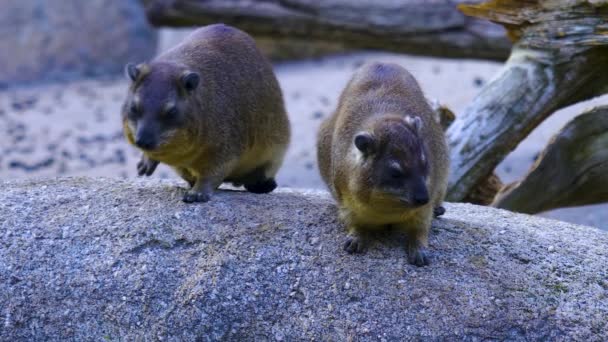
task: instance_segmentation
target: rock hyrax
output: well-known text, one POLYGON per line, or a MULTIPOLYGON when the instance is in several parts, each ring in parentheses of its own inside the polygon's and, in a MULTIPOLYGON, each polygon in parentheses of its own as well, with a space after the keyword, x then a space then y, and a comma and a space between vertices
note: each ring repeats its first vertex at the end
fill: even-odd
POLYGON ((349 252, 361 252, 365 246, 365 232, 387 226, 392 226, 408 233, 408 261, 419 266, 428 264, 425 248, 435 207, 437 215, 443 213, 441 205, 446 191, 449 159, 444 133, 414 77, 403 68, 395 64, 373 63, 362 66, 354 75, 341 95, 337 109, 322 125, 318 136, 317 147, 319 167, 322 177, 339 205, 340 217, 347 225, 350 236, 344 247, 349 252))
POLYGON ((240 30, 221 24, 203 27, 196 30, 175 47, 158 56, 150 62, 137 65, 129 64, 126 68, 126 73, 132 81, 122 111, 124 132, 129 142, 142 150, 143 154, 137 168, 140 175, 151 175, 159 162, 168 164, 192 187, 183 197, 184 202, 204 202, 209 200, 214 190, 223 182, 231 182, 237 185, 243 185, 249 191, 255 193, 268 193, 277 186, 274 178, 281 164, 290 139, 290 130, 281 91, 269 61, 260 53, 251 37, 240 30))

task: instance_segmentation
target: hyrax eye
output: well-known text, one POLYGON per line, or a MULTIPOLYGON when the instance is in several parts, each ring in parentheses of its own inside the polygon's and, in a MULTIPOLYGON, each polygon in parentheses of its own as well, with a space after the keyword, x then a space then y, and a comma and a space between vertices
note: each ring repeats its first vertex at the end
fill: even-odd
POLYGON ((390 177, 396 179, 400 179, 405 177, 405 173, 404 172, 401 168, 395 167, 390 167, 389 169, 389 173, 390 177))
POLYGON ((135 104, 131 104, 129 108, 128 115, 131 118, 136 118, 138 116, 139 112, 139 111, 136 105, 135 104))
POLYGON ((177 115, 178 113, 178 111, 176 107, 172 107, 170 108, 166 111, 166 115, 169 117, 172 117, 177 115))

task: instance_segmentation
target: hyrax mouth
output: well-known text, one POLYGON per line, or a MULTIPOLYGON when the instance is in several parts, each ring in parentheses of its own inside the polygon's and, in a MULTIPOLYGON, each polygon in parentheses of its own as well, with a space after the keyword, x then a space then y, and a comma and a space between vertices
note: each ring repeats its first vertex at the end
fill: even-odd
POLYGON ((411 203, 409 199, 410 198, 404 197, 399 197, 397 198, 400 203, 408 205, 411 205, 411 203))

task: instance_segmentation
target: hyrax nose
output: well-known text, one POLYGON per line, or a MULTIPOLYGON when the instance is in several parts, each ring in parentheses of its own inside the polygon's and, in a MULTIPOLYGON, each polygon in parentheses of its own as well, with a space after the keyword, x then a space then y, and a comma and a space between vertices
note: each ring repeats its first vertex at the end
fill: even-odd
POLYGON ((414 203, 417 205, 421 206, 426 204, 429 202, 429 198, 428 193, 416 193, 414 196, 414 203))
POLYGON ((144 135, 136 137, 135 144, 137 146, 140 148, 145 149, 153 149, 155 145, 154 140, 149 137, 148 137, 144 135))

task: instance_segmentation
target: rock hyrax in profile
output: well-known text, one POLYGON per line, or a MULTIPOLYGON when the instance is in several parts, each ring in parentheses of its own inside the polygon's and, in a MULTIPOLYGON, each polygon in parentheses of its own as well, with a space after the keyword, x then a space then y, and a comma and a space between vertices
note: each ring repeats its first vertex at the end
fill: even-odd
POLYGON ((281 91, 269 61, 260 53, 251 37, 240 30, 220 24, 199 28, 178 45, 155 58, 152 62, 137 65, 129 64, 126 68, 126 73, 132 81, 122 110, 123 128, 128 141, 142 150, 143 154, 137 168, 140 175, 152 175, 159 162, 168 164, 192 187, 183 197, 184 202, 207 202, 214 191, 223 181, 243 186, 249 191, 255 193, 267 193, 275 189, 276 185, 274 178, 281 164, 290 140, 290 129, 281 91))
POLYGON ((408 233, 408 261, 420 267, 429 263, 425 249, 433 215, 443 213, 441 205, 446 191, 449 159, 444 134, 414 77, 403 68, 394 64, 373 63, 362 66, 354 75, 341 95, 337 109, 321 126, 317 143, 318 161, 321 175, 339 205, 340 217, 346 223, 350 235, 343 248, 350 253, 363 251, 365 247, 365 232, 390 225, 408 233))

